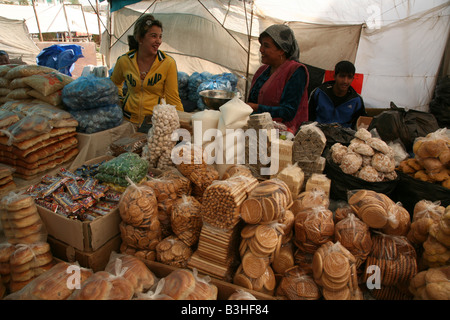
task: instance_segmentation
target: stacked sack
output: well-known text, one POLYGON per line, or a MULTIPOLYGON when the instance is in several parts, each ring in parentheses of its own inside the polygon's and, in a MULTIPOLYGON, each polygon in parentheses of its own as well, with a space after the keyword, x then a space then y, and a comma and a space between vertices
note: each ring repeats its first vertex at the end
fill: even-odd
POLYGON ((379 138, 373 137, 371 133, 363 128, 359 128, 355 134, 355 138, 351 140, 349 146, 345 146, 340 143, 336 143, 331 146, 331 157, 334 163, 338 165, 345 174, 349 174, 369 182, 375 182, 388 181, 398 179, 395 170, 396 161, 395 163, 394 152, 392 148, 379 138))
POLYGON ((450 300, 450 266, 447 266, 432 268, 422 271, 418 273, 411 279, 409 287, 410 292, 414 295, 414 299, 419 300, 450 300))
POLYGON ((140 255, 144 255, 147 260, 156 260, 156 246, 161 240, 161 229, 158 214, 157 202, 153 188, 140 184, 139 186, 133 183, 126 188, 121 197, 119 203, 119 213, 122 220, 119 225, 122 241, 120 252, 136 255, 138 252, 143 251, 140 255))
POLYGON ((62 101, 64 106, 67 110, 79 123, 77 131, 83 133, 90 134, 116 127, 122 123, 123 119, 123 113, 119 103, 119 99, 117 86, 108 78, 98 77, 91 75, 80 77, 64 87, 62 93, 62 101))
POLYGON ((399 166, 398 169, 404 173, 409 175, 419 180, 438 184, 450 189, 450 139, 446 133, 448 129, 444 128, 428 134, 426 137, 420 137, 416 139, 413 145, 414 158, 410 158, 402 161, 399 166))
POLYGON ((6 96, 6 101, 17 100, 36 100, 48 103, 53 106, 61 106, 62 102, 62 88, 73 81, 71 77, 59 72, 53 68, 37 65, 18 65, 8 70, 2 77, 8 81, 8 88, 10 91, 6 96))
POLYGON ((9 70, 19 65, 17 64, 8 64, 4 65, 0 65, 0 105, 10 100, 6 96, 12 91, 9 87, 10 83, 10 80, 4 77, 9 70))

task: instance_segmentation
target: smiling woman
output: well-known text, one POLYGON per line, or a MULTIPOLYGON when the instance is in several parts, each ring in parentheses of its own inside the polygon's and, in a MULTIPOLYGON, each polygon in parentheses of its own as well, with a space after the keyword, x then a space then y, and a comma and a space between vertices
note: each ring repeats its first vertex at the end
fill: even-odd
POLYGON ((261 58, 262 66, 258 69, 253 78, 247 104, 251 106, 254 114, 267 112, 271 114, 273 120, 284 123, 291 133, 296 133, 301 123, 308 120, 308 110, 307 105, 308 95, 307 90, 309 79, 309 74, 306 66, 299 62, 299 47, 292 30, 287 25, 273 25, 266 29, 259 37, 261 58))
POLYGON ((118 58, 112 74, 111 79, 117 86, 122 103, 123 113, 126 119, 138 126, 145 124, 144 121, 150 123, 151 117, 153 113, 153 109, 156 105, 160 104, 162 99, 165 99, 166 103, 175 106, 177 110, 183 111, 183 107, 180 99, 178 90, 177 69, 175 60, 164 52, 158 49, 162 43, 163 31, 163 27, 161 22, 155 19, 153 15, 149 14, 144 14, 136 21, 134 29, 133 36, 128 37, 129 45, 129 51, 118 58), (125 95, 123 88, 124 82, 127 88, 125 95))

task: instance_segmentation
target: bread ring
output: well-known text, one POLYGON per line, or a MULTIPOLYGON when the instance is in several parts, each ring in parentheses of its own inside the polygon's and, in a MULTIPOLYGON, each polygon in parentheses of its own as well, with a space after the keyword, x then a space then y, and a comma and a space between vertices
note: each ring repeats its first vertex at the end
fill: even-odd
POLYGON ((48 242, 36 242, 38 243, 33 243, 31 246, 31 248, 36 256, 48 253, 49 251, 50 253, 50 246, 48 242))
POLYGON ((41 267, 48 264, 53 260, 53 256, 51 252, 48 252, 43 254, 37 255, 36 256, 31 262, 33 268, 36 268, 41 267))
POLYGON ((9 223, 10 228, 22 228, 30 226, 35 223, 39 222, 40 221, 40 217, 38 213, 37 212, 23 218, 17 219, 8 219, 3 218, 2 221, 2 225, 4 221, 5 223, 7 226, 9 223))
MULTIPOLYGON (((9 229, 11 232, 14 238, 22 238, 30 235, 36 233, 40 232, 43 226, 44 225, 40 222, 27 227, 21 228, 17 228, 9 229)), ((8 229, 8 226, 7 228, 4 229, 8 229)))
POLYGON ((10 203, 7 199, 6 203, 6 210, 9 211, 16 211, 22 209, 27 208, 35 204, 33 199, 31 196, 27 195, 28 196, 18 196, 17 199, 13 199, 10 203))
POLYGON ((44 234, 40 232, 36 232, 36 233, 28 235, 28 236, 18 238, 14 238, 8 239, 8 242, 12 244, 31 244, 42 241, 46 240, 46 234, 44 234))
POLYGON ((10 261, 10 263, 12 267, 21 265, 25 264, 29 262, 34 258, 34 254, 30 246, 24 245, 26 246, 21 246, 17 248, 11 256, 10 261))
POLYGON ((12 219, 20 219, 31 215, 35 213, 37 214, 38 213, 36 205, 33 203, 34 204, 30 206, 16 211, 7 211, 7 218, 12 219))
POLYGON ((32 269, 29 269, 22 272, 16 272, 12 271, 11 274, 11 279, 14 281, 19 281, 17 282, 25 281, 29 280, 35 277, 34 273, 32 269))

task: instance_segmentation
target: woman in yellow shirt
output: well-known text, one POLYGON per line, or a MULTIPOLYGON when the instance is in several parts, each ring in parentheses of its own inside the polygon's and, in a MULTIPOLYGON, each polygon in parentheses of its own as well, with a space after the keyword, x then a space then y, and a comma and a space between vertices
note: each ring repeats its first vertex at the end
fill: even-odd
POLYGON ((162 42, 162 34, 163 30, 161 22, 155 19, 153 15, 149 14, 144 14, 136 21, 134 29, 133 36, 128 38, 130 50, 118 58, 111 76, 111 80, 117 85, 122 101, 123 114, 129 121, 138 125, 142 124, 146 116, 151 116, 155 106, 161 103, 161 99, 164 99, 167 104, 175 106, 177 110, 183 111, 183 106, 180 99, 178 90, 177 67, 174 59, 159 49, 162 42), (123 83, 126 82, 127 92, 123 97, 123 83))

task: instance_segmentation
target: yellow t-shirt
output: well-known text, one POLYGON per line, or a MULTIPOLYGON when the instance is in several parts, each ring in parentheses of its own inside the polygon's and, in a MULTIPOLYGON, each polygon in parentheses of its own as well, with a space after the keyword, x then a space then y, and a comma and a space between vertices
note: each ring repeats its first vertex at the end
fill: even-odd
POLYGON ((123 99, 123 110, 124 116, 134 123, 141 124, 147 115, 151 115, 155 106, 161 103, 161 99, 164 99, 167 104, 175 106, 177 110, 183 111, 183 106, 180 99, 178 89, 177 68, 175 60, 162 51, 158 50, 157 56, 150 70, 143 81, 141 80, 136 58, 136 50, 132 50, 118 58, 110 79, 117 85, 119 91, 119 95, 122 96, 123 83, 126 82, 127 88, 127 92, 123 99))

